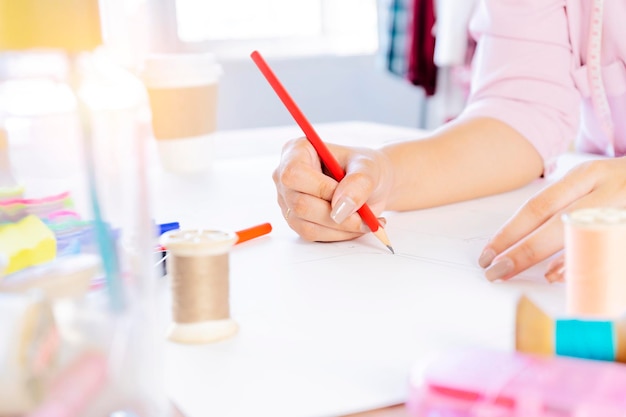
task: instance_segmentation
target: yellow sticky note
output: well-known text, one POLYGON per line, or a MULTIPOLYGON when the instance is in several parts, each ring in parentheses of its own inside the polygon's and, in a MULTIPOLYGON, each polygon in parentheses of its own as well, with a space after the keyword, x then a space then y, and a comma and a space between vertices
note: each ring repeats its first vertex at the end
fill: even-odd
POLYGON ((56 251, 57 247, 55 235, 37 216, 29 215, 18 222, 0 226, 0 256, 2 259, 2 265, 0 265, 0 276, 12 273, 31 266, 47 262, 53 260, 56 256, 56 251))

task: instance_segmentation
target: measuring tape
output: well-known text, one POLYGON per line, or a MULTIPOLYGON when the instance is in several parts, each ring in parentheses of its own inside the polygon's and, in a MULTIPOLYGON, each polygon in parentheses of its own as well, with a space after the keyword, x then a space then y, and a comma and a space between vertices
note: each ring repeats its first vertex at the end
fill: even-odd
POLYGON ((588 77, 591 93, 591 101, 602 130, 608 139, 606 154, 609 156, 615 156, 614 139, 614 127, 610 109, 603 83, 601 69, 601 61, 602 27, 604 4, 604 0, 593 0, 592 5, 589 40, 587 51, 587 57, 588 77))

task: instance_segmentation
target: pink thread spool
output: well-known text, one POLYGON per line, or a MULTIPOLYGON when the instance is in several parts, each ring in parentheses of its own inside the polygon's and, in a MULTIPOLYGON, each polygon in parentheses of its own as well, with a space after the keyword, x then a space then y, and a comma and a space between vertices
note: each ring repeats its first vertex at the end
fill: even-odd
POLYGON ((568 314, 579 316, 600 317, 616 317, 626 312, 626 210, 614 208, 594 208, 578 210, 563 216, 565 228, 565 269, 567 309, 568 314))

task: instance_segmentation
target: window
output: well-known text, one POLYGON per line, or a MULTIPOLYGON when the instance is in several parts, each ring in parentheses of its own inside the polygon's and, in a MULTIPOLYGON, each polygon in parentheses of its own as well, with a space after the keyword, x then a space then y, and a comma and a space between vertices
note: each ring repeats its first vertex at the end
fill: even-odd
POLYGON ((338 53, 373 53, 377 47, 377 11, 376 0, 190 0, 176 0, 177 30, 180 40, 187 45, 207 47, 219 54, 234 55, 261 46, 271 49, 272 54, 305 54, 325 52, 338 53))

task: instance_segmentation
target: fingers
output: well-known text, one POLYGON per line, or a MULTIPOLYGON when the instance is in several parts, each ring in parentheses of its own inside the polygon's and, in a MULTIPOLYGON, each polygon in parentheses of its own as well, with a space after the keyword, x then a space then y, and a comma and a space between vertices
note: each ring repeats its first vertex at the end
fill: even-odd
POLYGON ((316 198, 310 195, 301 193, 296 193, 287 201, 279 195, 278 202, 282 212, 289 226, 303 238, 310 241, 330 241, 349 240, 360 236, 364 233, 368 231, 358 215, 355 214, 349 217, 340 225, 334 222, 330 217, 330 203, 324 200, 316 198))
MULTIPOLYGON (((375 151, 363 150, 328 144, 330 152, 337 158, 340 165, 346 167, 347 174, 340 183, 322 172, 322 165, 315 151, 305 138, 290 141, 284 146, 280 164, 272 174, 276 186, 278 203, 290 227, 307 240, 324 241, 353 239, 369 231, 356 212, 367 200, 375 190, 377 185, 371 174, 376 175, 378 170, 372 156, 375 151)), ((376 212, 382 211, 382 204, 378 204, 376 212)))
POLYGON ((565 265, 565 261, 564 256, 562 253, 561 255, 552 260, 548 266, 545 275, 546 280, 551 283, 556 282, 564 282, 565 265))
MULTIPOLYGON (((537 229, 556 214, 572 203, 591 192, 594 185, 593 179, 586 175, 584 168, 572 171, 561 180, 548 187, 530 200, 497 232, 485 248, 479 259, 479 265, 485 268, 490 266, 496 256, 537 229)), ((546 231, 559 232, 554 225, 546 226, 546 231)))
MULTIPOLYGON (((521 219, 512 219, 498 234, 487 248, 491 248, 497 253, 485 271, 486 278, 492 281, 500 279, 506 280, 555 254, 563 248, 564 228, 561 217, 563 213, 589 207, 612 206, 623 206, 626 184, 623 179, 623 172, 613 172, 607 175, 607 171, 598 171, 597 167, 591 164, 573 172, 562 181, 554 184, 524 206, 516 216, 521 219), (512 234, 524 235, 512 244, 502 249, 497 245, 497 238, 502 237, 504 242, 511 241, 516 238, 504 235, 508 232, 512 234), (533 230, 527 233, 523 230, 524 220, 526 225, 541 224, 533 230), (539 200, 539 206, 545 204, 545 210, 529 209, 529 205, 536 204, 539 200), (509 227, 519 221, 523 226, 517 229, 509 227), (589 172, 590 168, 596 172, 589 172)), ((563 266, 557 258, 550 266, 545 278, 552 282, 562 279, 563 266)), ((600 164, 600 168, 615 167, 616 163, 612 161, 608 164, 600 164)))
POLYGON ((352 214, 365 204, 368 203, 373 212, 378 213, 382 212, 386 201, 392 188, 393 179, 391 175, 393 171, 390 167, 391 163, 382 153, 371 149, 358 149, 358 153, 347 154, 339 149, 337 153, 339 162, 346 166, 346 176, 337 186, 331 202, 332 208, 331 217, 338 223, 342 223, 346 217, 352 214))
POLYGON ((348 214, 340 225, 332 220, 330 202, 337 187, 337 181, 324 174, 321 169, 321 164, 315 151, 305 138, 290 141, 284 146, 280 164, 273 173, 273 178, 277 191, 277 201, 289 226, 306 240, 315 241, 332 241, 352 239, 361 235, 365 232, 363 223, 358 215, 348 214))
POLYGON ((302 138, 290 141, 284 146, 282 155, 281 162, 273 174, 273 178, 279 193, 291 191, 307 194, 329 201, 331 199, 337 185, 336 181, 322 172, 319 159, 314 149, 305 138, 302 138))
POLYGON ((487 268, 485 271, 486 278, 491 281, 508 279, 541 261, 558 252, 563 246, 563 226, 559 215, 555 215, 534 231, 518 242, 499 254, 487 268))

